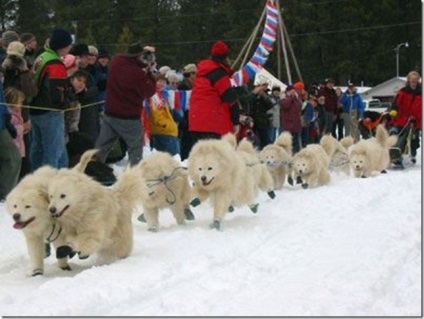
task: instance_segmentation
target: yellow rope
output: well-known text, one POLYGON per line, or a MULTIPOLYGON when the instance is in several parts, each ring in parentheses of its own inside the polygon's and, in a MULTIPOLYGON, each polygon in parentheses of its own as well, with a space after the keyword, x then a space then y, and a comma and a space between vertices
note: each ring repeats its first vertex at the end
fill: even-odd
POLYGON ((78 105, 79 106, 72 107, 65 109, 61 109, 45 107, 37 106, 24 105, 12 104, 8 103, 0 102, 0 105, 4 105, 8 106, 26 108, 31 109, 35 109, 49 111, 55 111, 62 112, 69 111, 86 108, 89 107, 100 104, 104 103, 106 101, 102 100, 104 101, 100 101, 88 104, 82 106, 78 105))

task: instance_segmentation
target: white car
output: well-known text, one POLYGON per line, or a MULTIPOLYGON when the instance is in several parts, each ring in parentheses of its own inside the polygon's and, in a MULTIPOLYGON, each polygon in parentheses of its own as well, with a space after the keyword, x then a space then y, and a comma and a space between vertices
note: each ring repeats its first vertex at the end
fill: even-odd
POLYGON ((387 109, 387 107, 383 105, 381 101, 378 99, 372 99, 370 100, 363 100, 365 107, 365 111, 374 111, 379 112, 381 113, 386 111, 387 109))

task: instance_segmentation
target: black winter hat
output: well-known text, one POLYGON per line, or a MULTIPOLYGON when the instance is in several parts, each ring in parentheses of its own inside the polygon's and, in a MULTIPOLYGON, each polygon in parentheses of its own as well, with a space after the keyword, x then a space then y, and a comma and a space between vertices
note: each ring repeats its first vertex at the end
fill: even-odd
POLYGON ((139 41, 134 43, 129 44, 126 55, 132 57, 136 57, 140 55, 144 50, 144 48, 142 44, 139 41))
POLYGON ((50 36, 49 45, 52 50, 56 50, 67 47, 68 46, 72 44, 73 40, 71 35, 68 31, 61 29, 56 29, 54 30, 53 30, 50 36))
POLYGON ((70 54, 74 55, 75 56, 81 56, 79 57, 86 55, 90 55, 88 46, 85 44, 78 44, 74 46, 73 45, 72 51, 71 49, 70 54))

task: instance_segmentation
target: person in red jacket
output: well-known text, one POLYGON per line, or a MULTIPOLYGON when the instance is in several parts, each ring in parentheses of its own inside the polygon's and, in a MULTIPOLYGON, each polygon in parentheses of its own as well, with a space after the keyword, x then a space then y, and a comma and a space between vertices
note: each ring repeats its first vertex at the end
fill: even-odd
POLYGON ((218 41, 211 47, 211 58, 200 61, 197 67, 197 74, 193 84, 192 94, 190 99, 189 120, 189 131, 191 135, 193 144, 201 139, 212 138, 216 139, 227 133, 232 132, 236 133, 239 127, 239 109, 236 103, 238 99, 236 89, 232 87, 230 80, 233 70, 229 67, 228 54, 229 50, 227 45, 223 41, 218 41))
POLYGON ((130 44, 127 55, 117 55, 110 61, 106 93, 106 101, 105 112, 99 135, 96 141, 96 148, 99 149, 98 158, 101 162, 105 162, 108 154, 116 141, 121 137, 125 142, 128 148, 129 163, 133 166, 139 162, 142 158, 143 152, 143 127, 140 118, 143 105, 143 100, 149 98, 155 94, 156 90, 156 86, 155 75, 153 74, 156 63, 154 53, 156 48, 148 46, 143 47, 139 42, 130 44))
MULTIPOLYGON (((406 86, 399 90, 395 98, 394 103, 389 114, 394 115, 393 120, 393 127, 390 128, 390 134, 399 134, 399 139, 396 146, 403 152, 407 142, 407 135, 410 130, 406 129, 409 125, 413 126, 410 145, 410 154, 412 163, 416 162, 415 156, 420 144, 419 138, 422 127, 422 92, 421 77, 419 73, 415 71, 411 71, 407 76, 406 86)), ((401 157, 393 160, 394 164, 402 166, 401 157)))
POLYGON ((302 148, 301 139, 301 132, 302 128, 301 123, 301 114, 302 102, 298 95, 294 86, 289 84, 286 89, 286 97, 280 101, 280 118, 281 124, 283 131, 287 131, 291 133, 293 139, 292 150, 293 154, 297 153, 302 148))

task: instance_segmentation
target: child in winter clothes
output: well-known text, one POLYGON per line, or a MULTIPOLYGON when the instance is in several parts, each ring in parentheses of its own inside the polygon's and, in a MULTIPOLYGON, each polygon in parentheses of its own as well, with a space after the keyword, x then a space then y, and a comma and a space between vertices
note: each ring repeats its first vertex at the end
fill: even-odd
POLYGON ((21 108, 23 103, 25 99, 23 92, 13 87, 9 87, 4 91, 5 96, 5 100, 8 105, 9 111, 11 115, 11 123, 14 127, 16 131, 16 136, 14 139, 15 143, 18 148, 22 158, 26 158, 26 154, 24 140, 24 134, 28 134, 30 127, 30 122, 24 122, 21 112, 21 108))
POLYGON ((168 152, 173 156, 180 153, 180 150, 178 136, 178 127, 175 119, 174 118, 178 114, 172 111, 166 98, 164 91, 166 87, 166 77, 159 75, 156 82, 156 93, 149 99, 147 111, 150 130, 150 146, 158 151, 168 152))

